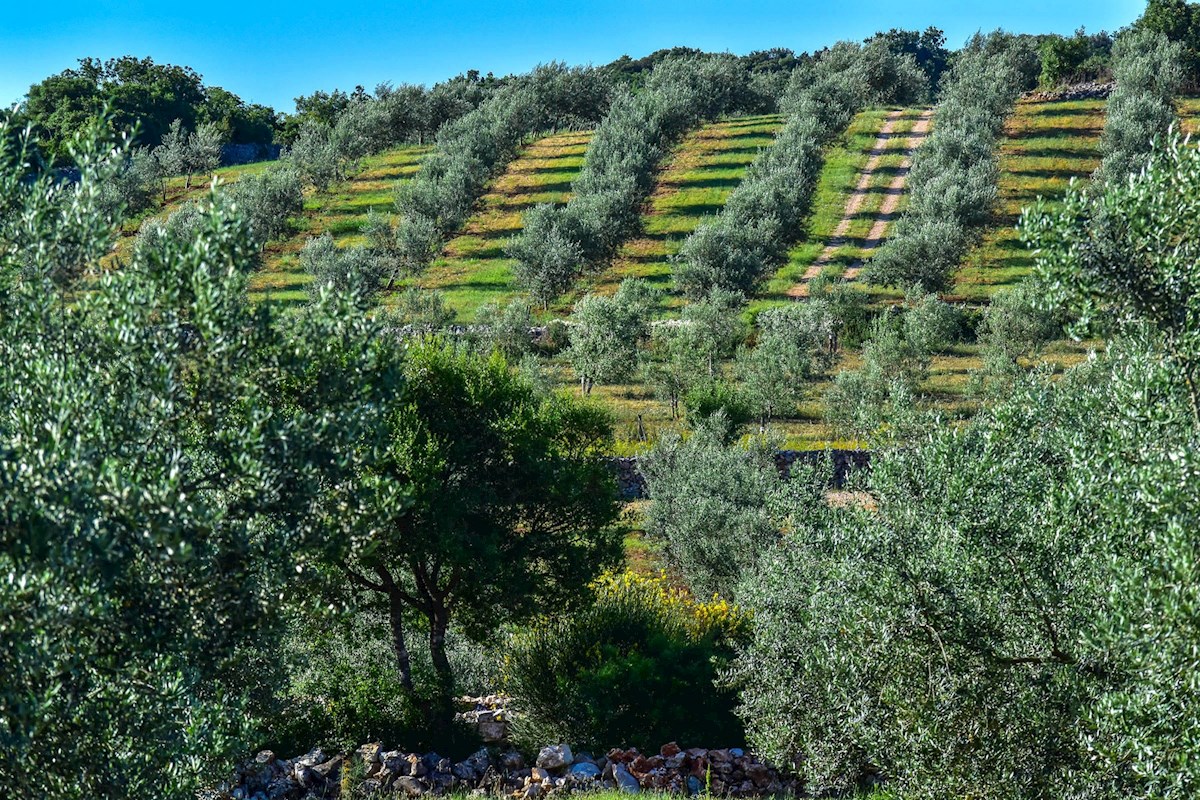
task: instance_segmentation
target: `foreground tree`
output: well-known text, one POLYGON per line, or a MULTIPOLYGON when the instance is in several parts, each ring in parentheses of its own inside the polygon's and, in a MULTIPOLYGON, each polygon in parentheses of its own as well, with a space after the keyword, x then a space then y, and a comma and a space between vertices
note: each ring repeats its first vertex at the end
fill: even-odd
POLYGON ((373 348, 370 323, 330 299, 283 325, 267 306, 250 306, 244 289, 256 247, 247 225, 215 204, 201 210, 204 221, 187 239, 168 238, 138 251, 120 271, 97 269, 115 234, 115 218, 99 211, 100 186, 124 156, 110 153, 98 125, 68 151, 83 175, 75 187, 34 175, 20 138, 0 133, 0 340, 0 673, 0 780, 16 796, 58 798, 134 797, 193 798, 260 740, 259 724, 271 706, 282 614, 294 584, 326 542, 313 505, 319 485, 340 481, 352 443, 367 435, 375 391, 397 391, 397 373, 385 369, 389 351, 373 348))
POLYGON ((541 395, 497 356, 488 360, 433 340, 414 345, 407 358, 405 396, 389 408, 390 439, 361 479, 330 499, 334 504, 369 493, 361 519, 357 520, 354 553, 340 565, 351 586, 377 598, 388 612, 397 667, 406 692, 416 694, 408 636, 423 627, 435 673, 434 697, 414 698, 434 728, 449 724, 454 679, 445 646, 451 624, 471 637, 485 637, 503 622, 524 620, 547 609, 568 609, 597 575, 617 557, 620 538, 611 526, 617 517, 616 494, 608 468, 599 458, 611 436, 608 417, 594 408, 561 398, 541 395))

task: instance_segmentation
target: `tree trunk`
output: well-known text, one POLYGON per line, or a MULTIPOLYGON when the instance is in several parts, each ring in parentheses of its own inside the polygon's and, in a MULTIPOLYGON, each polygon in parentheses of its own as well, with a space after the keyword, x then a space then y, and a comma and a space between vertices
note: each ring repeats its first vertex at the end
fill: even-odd
POLYGON ((412 679, 411 661, 405 638, 403 615, 404 609, 404 603, 395 591, 390 591, 388 595, 389 599, 389 618, 392 635, 394 652, 402 684, 411 696, 414 690, 412 679))
POLYGON ((435 604, 429 616, 430 624, 430 653, 437 683, 435 696, 426 708, 426 714, 430 728, 436 735, 447 731, 453 719, 453 693, 454 683, 452 670, 446 651, 446 637, 449 625, 449 611, 439 604, 435 604))

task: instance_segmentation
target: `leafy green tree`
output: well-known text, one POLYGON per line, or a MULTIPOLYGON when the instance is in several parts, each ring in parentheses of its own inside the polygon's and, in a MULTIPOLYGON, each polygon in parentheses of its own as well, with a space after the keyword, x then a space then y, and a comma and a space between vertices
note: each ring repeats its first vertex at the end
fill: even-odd
POLYGON ((245 264, 258 250, 245 224, 219 204, 207 206, 193 236, 137 252, 119 271, 98 268, 118 229, 99 207, 102 185, 120 162, 99 120, 65 151, 81 171, 80 183, 66 188, 48 175, 28 181, 29 152, 0 130, 0 205, 13 211, 0 217, 0 515, 0 779, 17 795, 67 800, 120 795, 187 799, 219 780, 262 738, 261 722, 273 711, 283 611, 326 546, 329 520, 316 513, 319 488, 351 473, 351 445, 370 438, 378 396, 399 392, 399 376, 370 322, 330 296, 307 313, 281 320, 270 306, 248 303, 245 264))
POLYGON ((1200 80, 1200 4, 1188 2, 1184 0, 1149 0, 1145 12, 1133 25, 1134 29, 1147 31, 1163 35, 1170 41, 1179 44, 1182 49, 1182 62, 1187 82, 1193 86, 1200 80))
POLYGON ((744 395, 757 417, 762 431, 770 419, 793 411, 806 390, 805 382, 814 368, 828 364, 829 344, 834 334, 834 321, 827 303, 814 300, 803 304, 795 304, 763 312, 758 318, 758 342, 754 348, 743 348, 738 354, 736 370, 744 395))
POLYGON ((449 724, 454 677, 446 650, 446 637, 452 623, 474 639, 491 635, 500 623, 525 620, 550 608, 568 609, 581 598, 585 585, 618 556, 619 535, 612 526, 618 512, 610 470, 599 458, 611 437, 609 418, 597 409, 559 396, 540 395, 497 356, 487 359, 435 341, 414 345, 406 355, 406 393, 386 410, 390 428, 387 447, 375 454, 358 482, 333 489, 330 503, 337 508, 350 497, 366 497, 366 510, 354 521, 354 553, 340 565, 351 587, 378 599, 389 615, 395 661, 405 691, 415 693, 408 638, 423 628, 436 678, 433 698, 421 698, 432 725, 449 724))
POLYGON ((155 63, 152 59, 124 56, 103 61, 92 58, 81 59, 77 68, 69 69, 30 87, 25 111, 37 130, 43 149, 54 161, 65 163, 65 146, 88 121, 100 118, 107 107, 114 130, 137 130, 137 144, 149 145, 160 141, 174 119, 180 119, 185 128, 194 129, 197 123, 198 111, 205 99, 201 76, 189 67, 155 63))
POLYGON ((647 335, 649 314, 654 300, 653 291, 640 279, 626 279, 613 296, 588 295, 575 304, 571 319, 570 345, 565 355, 579 378, 583 394, 589 394, 596 383, 620 382, 630 376, 637 367, 639 345, 647 335))

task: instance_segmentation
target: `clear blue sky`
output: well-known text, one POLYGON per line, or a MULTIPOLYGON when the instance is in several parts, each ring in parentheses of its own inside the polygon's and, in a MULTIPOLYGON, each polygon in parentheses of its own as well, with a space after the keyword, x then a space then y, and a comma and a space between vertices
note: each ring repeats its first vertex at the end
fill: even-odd
POLYGON ((601 64, 627 53, 636 58, 659 48, 681 45, 737 53, 780 46, 800 51, 817 49, 841 39, 861 39, 879 29, 941 27, 955 48, 977 29, 1069 33, 1079 27, 1114 30, 1133 21, 1145 6, 1144 0, 978 0, 974 2, 935 2, 925 0, 562 0, 362 2, 358 0, 294 0, 284 3, 116 0, 58 0, 50 4, 10 2, 0 18, 0 103, 7 105, 22 98, 30 84, 74 65, 79 57, 150 56, 157 62, 189 65, 202 74, 206 84, 222 86, 247 100, 293 111, 293 97, 320 89, 373 87, 380 81, 430 83, 472 68, 501 74, 524 71, 545 60, 601 64))

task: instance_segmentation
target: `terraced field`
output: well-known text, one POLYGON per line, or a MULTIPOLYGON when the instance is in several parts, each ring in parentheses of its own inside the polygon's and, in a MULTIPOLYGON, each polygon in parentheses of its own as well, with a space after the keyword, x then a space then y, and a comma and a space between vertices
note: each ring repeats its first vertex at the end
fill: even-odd
POLYGON ((634 277, 642 278, 666 292, 665 304, 669 309, 682 305, 684 299, 673 292, 671 257, 678 252, 684 241, 704 220, 720 211, 761 149, 771 146, 782 121, 778 114, 727 120, 704 126, 686 137, 664 163, 643 214, 643 234, 626 243, 611 267, 581 285, 584 290, 612 293, 623 279, 634 277))
POLYGON ((448 243, 442 254, 416 282, 420 286, 441 291, 448 305, 458 313, 460 320, 471 320, 480 306, 489 303, 505 303, 518 293, 513 274, 514 261, 506 257, 503 249, 505 241, 521 231, 521 214, 539 203, 565 203, 570 197, 571 182, 580 171, 591 132, 574 132, 545 137, 530 144, 497 180, 480 202, 479 211, 468 221, 461 234, 448 243))
POLYGON ((264 267, 253 279, 251 286, 253 294, 288 301, 297 301, 305 298, 304 287, 312 279, 300 269, 298 253, 308 238, 328 233, 342 246, 361 242, 360 232, 370 210, 393 214, 395 188, 398 181, 415 175, 421 158, 430 147, 407 146, 364 159, 361 170, 347 181, 331 186, 328 192, 306 196, 303 215, 295 221, 296 233, 285 241, 268 246, 264 267))
MULTIPOLYGON (((369 211, 394 212, 393 198, 397 181, 410 177, 417 171, 420 159, 430 147, 406 146, 363 159, 360 171, 348 180, 334 185, 325 193, 307 192, 302 214, 293 220, 294 233, 284 241, 271 243, 266 250, 263 269, 252 278, 251 295, 292 302, 304 299, 304 286, 311 279, 299 268, 298 253, 308 238, 328 232, 342 245, 359 242, 361 228, 369 211)), ((168 181, 166 203, 147 216, 166 216, 187 200, 201 197, 209 191, 209 181, 193 179, 190 189, 184 190, 185 179, 181 177, 168 181)), ((274 162, 260 162, 252 164, 221 168, 215 172, 220 181, 232 184, 244 177, 262 172, 274 162)), ((139 226, 145 216, 124 226, 115 254, 116 258, 127 258, 139 226)))
POLYGON ((1087 180, 1100 163, 1099 142, 1104 123, 1104 100, 1019 102, 1009 120, 1001 143, 999 195, 995 224, 986 232, 979 247, 969 254, 955 278, 954 299, 976 302, 985 300, 1000 287, 1011 285, 1029 273, 1033 264, 1030 253, 1021 242, 1015 228, 1023 208, 1033 204, 1039 196, 1051 199, 1062 196, 1071 179, 1087 180))

